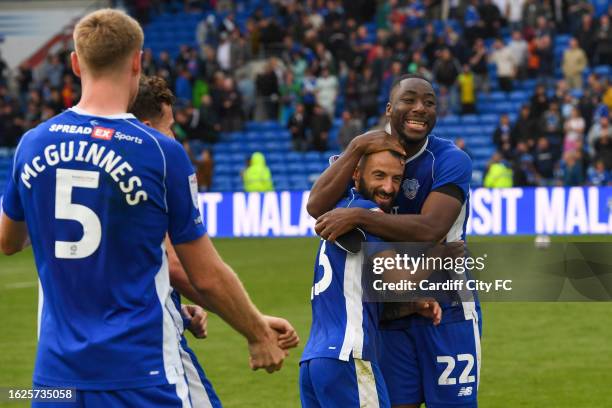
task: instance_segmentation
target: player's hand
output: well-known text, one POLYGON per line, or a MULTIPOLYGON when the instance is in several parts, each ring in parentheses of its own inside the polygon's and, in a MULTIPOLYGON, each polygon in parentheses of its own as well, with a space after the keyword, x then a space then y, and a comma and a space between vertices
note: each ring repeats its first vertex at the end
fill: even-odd
POLYGON ((323 214, 316 219, 315 230, 317 234, 327 241, 334 242, 337 238, 354 229, 359 225, 357 223, 359 212, 363 209, 359 208, 337 208, 323 214))
POLYGON ((399 139, 387 133, 385 130, 380 129, 370 131, 356 137, 351 143, 355 143, 361 150, 365 154, 369 154, 387 150, 391 150, 405 156, 406 152, 399 139))
POLYGON ((187 329, 197 338, 207 338, 207 323, 208 315, 206 311, 202 308, 196 305, 186 304, 188 305, 182 305, 182 312, 184 316, 190 319, 190 324, 187 329))
POLYGON ((278 317, 265 315, 264 320, 268 323, 269 327, 276 331, 278 334, 278 346, 284 350, 296 347, 299 343, 299 337, 297 333, 291 324, 285 319, 278 317))
POLYGON ((466 257, 467 253, 466 243, 462 240, 456 241, 436 244, 427 251, 427 257, 436 257, 445 258, 449 257, 454 259, 466 257))
POLYGON ((442 310, 439 304, 436 300, 432 299, 420 299, 415 301, 416 313, 428 318, 432 319, 434 325, 436 326, 440 324, 442 316, 442 310))
POLYGON ((262 339, 253 342, 249 342, 249 351, 250 355, 249 362, 251 369, 256 370, 264 367, 268 373, 272 373, 281 369, 284 359, 288 354, 286 351, 281 349, 278 345, 278 334, 273 330, 268 327, 266 334, 262 339))

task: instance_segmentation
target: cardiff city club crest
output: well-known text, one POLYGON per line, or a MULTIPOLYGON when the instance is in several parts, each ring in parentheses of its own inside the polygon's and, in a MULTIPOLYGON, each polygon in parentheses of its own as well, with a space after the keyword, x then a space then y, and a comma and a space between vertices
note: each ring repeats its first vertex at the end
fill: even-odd
POLYGON ((411 200, 415 198, 417 194, 418 190, 420 186, 418 180, 416 179, 405 179, 402 184, 402 188, 404 192, 405 197, 411 200))

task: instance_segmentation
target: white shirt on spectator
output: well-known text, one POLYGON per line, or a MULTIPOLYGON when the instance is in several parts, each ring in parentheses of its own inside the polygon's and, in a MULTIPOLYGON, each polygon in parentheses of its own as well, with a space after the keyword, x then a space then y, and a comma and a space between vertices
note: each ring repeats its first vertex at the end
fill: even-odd
POLYGON ((335 103, 338 91, 338 82, 336 77, 332 75, 328 75, 327 77, 321 77, 317 78, 315 87, 316 97, 317 102, 328 114, 333 115, 335 108, 335 103))
POLYGON ((526 41, 521 39, 517 41, 513 40, 510 41, 507 47, 511 50, 513 57, 516 62, 518 66, 523 66, 525 62, 527 57, 528 49, 528 45, 526 41))
POLYGON ((512 0, 508 2, 508 4, 510 9, 508 18, 509 22, 513 23, 517 23, 521 22, 522 18, 522 14, 523 6, 525 2, 525 0, 512 0))
POLYGON ((498 77, 506 78, 510 77, 514 77, 516 68, 516 62, 512 50, 507 46, 493 52, 490 57, 490 61, 496 64, 498 77))
POLYGON ((229 41, 223 41, 219 46, 217 50, 217 61, 220 67, 224 70, 229 70, 231 66, 230 51, 231 46, 229 41))

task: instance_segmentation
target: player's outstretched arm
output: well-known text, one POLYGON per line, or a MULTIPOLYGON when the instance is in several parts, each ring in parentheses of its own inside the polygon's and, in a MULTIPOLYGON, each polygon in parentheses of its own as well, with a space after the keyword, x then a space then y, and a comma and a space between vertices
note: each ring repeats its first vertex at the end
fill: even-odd
POLYGON ((307 211, 313 217, 317 218, 327 211, 331 210, 344 194, 361 157, 365 154, 373 153, 386 150, 393 150, 405 156, 405 151, 397 139, 388 134, 383 130, 374 130, 361 135, 353 139, 349 144, 341 156, 329 167, 320 176, 312 187, 307 205, 307 211))
POLYGON ((194 287, 216 313, 248 340, 250 355, 250 364, 252 369, 265 368, 269 372, 279 370, 286 355, 284 351, 277 346, 277 334, 268 325, 263 316, 253 304, 237 276, 232 270, 221 258, 207 235, 205 235, 195 240, 176 245, 175 250, 190 280, 194 287))
POLYGON ((0 251, 6 255, 12 255, 24 249, 28 243, 28 233, 26 223, 12 220, 11 218, 0 210, 0 251))
POLYGON ((420 242, 438 242, 446 237, 461 211, 462 204, 457 198, 435 191, 430 193, 423 206, 420 214, 397 215, 357 208, 338 208, 324 214, 318 218, 314 230, 324 239, 334 241, 340 236, 358 226, 363 228, 372 234, 389 241, 420 242))

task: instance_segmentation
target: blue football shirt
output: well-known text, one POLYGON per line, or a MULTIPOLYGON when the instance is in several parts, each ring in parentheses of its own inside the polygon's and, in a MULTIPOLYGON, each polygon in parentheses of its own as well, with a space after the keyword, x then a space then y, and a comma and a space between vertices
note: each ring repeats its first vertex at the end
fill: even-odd
POLYGON ((95 390, 131 388, 173 383, 183 374, 179 351, 182 323, 180 314, 172 302, 164 240, 167 232, 175 245, 194 240, 206 233, 197 205, 197 185, 192 166, 180 144, 139 122, 130 114, 95 116, 76 108, 72 108, 41 124, 24 135, 16 151, 13 172, 4 196, 3 210, 11 219, 26 222, 32 244, 43 296, 39 328, 39 341, 33 379, 35 383, 52 386, 67 386, 95 390))
MULTIPOLYGON (((376 362, 376 344, 378 323, 380 316, 380 304, 376 303, 364 302, 362 297, 363 291, 362 271, 363 251, 357 254, 348 253, 335 244, 321 240, 314 270, 314 282, 311 292, 312 322, 310 333, 301 361, 305 361, 315 358, 330 358, 349 361, 350 357, 376 362)), ((337 204, 336 208, 358 207, 373 210, 379 210, 375 203, 365 199, 353 188, 346 197, 337 204)), ((365 242, 382 242, 379 238, 367 233, 365 242)))
MULTIPOLYGON (((449 184, 457 186, 463 194, 463 201, 460 213, 446 236, 447 243, 466 239, 466 229, 469 212, 469 186, 472 175, 472 162, 468 155, 463 151, 455 146, 453 142, 449 140, 430 135, 422 149, 407 161, 404 173, 404 178, 393 208, 395 213, 404 214, 420 214, 424 203, 431 192, 439 188, 449 184)), ((472 293, 475 301, 459 301, 445 304, 441 304, 443 311, 442 323, 445 323, 472 318, 479 306, 476 294, 472 293)), ((429 319, 415 315, 404 319, 396 324, 405 324, 409 321, 416 323, 430 323, 429 319)))

